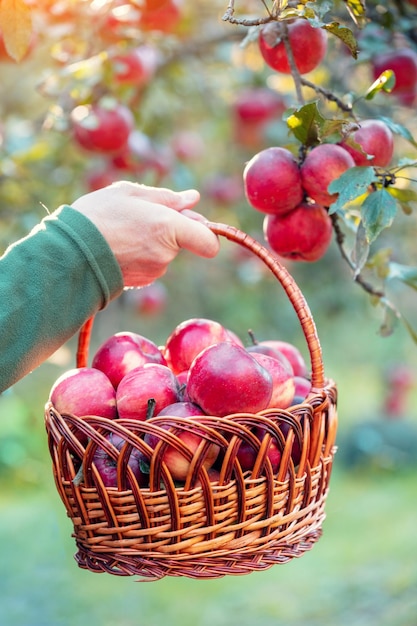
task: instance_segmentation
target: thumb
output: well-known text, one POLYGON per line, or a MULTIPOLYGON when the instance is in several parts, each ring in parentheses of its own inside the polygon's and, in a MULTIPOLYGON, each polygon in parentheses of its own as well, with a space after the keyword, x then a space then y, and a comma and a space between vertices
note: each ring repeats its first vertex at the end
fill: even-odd
POLYGON ((196 214, 190 211, 193 215, 189 217, 185 216, 182 212, 175 214, 179 217, 176 221, 176 238, 178 246, 202 257, 209 258, 216 256, 219 251, 220 245, 218 237, 211 231, 206 222, 196 219, 196 214))

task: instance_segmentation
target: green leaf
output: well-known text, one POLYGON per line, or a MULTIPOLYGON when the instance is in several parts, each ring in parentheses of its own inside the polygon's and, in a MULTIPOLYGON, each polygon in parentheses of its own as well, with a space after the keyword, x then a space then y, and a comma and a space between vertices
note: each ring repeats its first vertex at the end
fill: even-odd
POLYGON ((388 274, 387 279, 391 280, 396 279, 402 282, 417 291, 417 267, 407 266, 399 263, 391 262, 388 266, 388 274))
POLYGON ((380 75, 368 89, 365 94, 365 99, 370 100, 374 98, 376 94, 382 91, 390 93, 395 85, 395 73, 391 70, 386 70, 380 74, 380 75))
POLYGON ((366 236, 366 232, 362 222, 361 221, 357 229, 355 240, 354 247, 352 251, 352 260, 355 265, 354 279, 358 276, 362 270, 368 258, 369 253, 370 249, 369 243, 366 236))
POLYGON ((317 102, 313 102, 296 109, 287 119, 287 126, 294 135, 303 145, 308 146, 317 145, 320 141, 320 131, 326 121, 317 108, 317 102))
POLYGON ((329 212, 330 214, 342 209, 347 203, 351 202, 362 195, 368 192, 370 185, 378 180, 373 167, 351 167, 338 178, 329 185, 328 190, 331 194, 339 194, 337 199, 330 207, 329 212))
POLYGON ((401 319, 410 335, 414 342, 417 344, 417 334, 412 327, 408 321, 402 315, 401 319))
POLYGON ((385 298, 381 298, 380 303, 384 308, 384 318, 379 330, 380 335, 383 337, 387 337, 392 335, 399 318, 399 313, 385 298))
POLYGON ((417 141, 413 137, 410 131, 405 127, 399 123, 387 117, 380 117, 379 119, 385 123, 390 129, 394 133, 399 135, 405 139, 409 142, 414 146, 417 147, 417 141))
POLYGON ((381 189, 371 193, 364 201, 361 211, 363 223, 365 227, 368 240, 370 244, 378 237, 381 231, 391 225, 396 213, 397 208, 397 204, 394 198, 388 193, 386 189, 381 189))
POLYGON ((402 189, 390 186, 386 189, 390 195, 395 198, 400 205, 403 211, 406 215, 410 215, 413 210, 409 203, 412 202, 417 204, 417 192, 411 189, 402 189))
POLYGON ((355 24, 360 27, 364 26, 366 23, 366 5, 364 0, 343 0, 350 15, 355 24))
POLYGON ((324 29, 337 37, 347 46, 351 53, 352 57, 356 59, 358 55, 358 44, 356 39, 352 31, 346 27, 342 26, 337 22, 332 22, 329 24, 325 24, 324 29))
POLYGON ((417 161, 416 159, 412 159, 408 157, 403 157, 398 160, 397 166, 394 171, 398 171, 399 169, 403 169, 407 167, 417 167, 417 161))
POLYGON ((334 0, 312 0, 311 3, 306 4, 311 4, 314 11, 315 15, 322 20, 328 14, 330 10, 334 8, 334 0))

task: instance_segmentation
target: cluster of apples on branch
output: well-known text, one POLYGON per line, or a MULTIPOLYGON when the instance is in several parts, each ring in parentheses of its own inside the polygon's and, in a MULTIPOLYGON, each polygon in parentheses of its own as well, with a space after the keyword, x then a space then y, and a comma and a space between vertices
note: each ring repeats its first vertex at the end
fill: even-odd
MULTIPOLYGON (((272 250, 282 257, 297 261, 316 262, 325 254, 332 240, 333 226, 329 208, 337 199, 338 193, 331 190, 330 185, 353 167, 385 168, 390 164, 394 151, 394 140, 392 131, 384 121, 377 119, 365 119, 353 124, 346 124, 340 141, 324 142, 313 145, 301 146, 298 155, 286 147, 272 146, 258 152, 247 163, 243 172, 244 190, 249 204, 257 210, 266 214, 263 225, 265 238, 272 250)), ((277 72, 288 74, 295 72, 300 76, 314 70, 324 58, 327 48, 327 32, 321 29, 312 27, 307 20, 300 19, 289 22, 285 32, 283 25, 277 22, 270 22, 261 28, 258 40, 259 48, 266 64, 277 72)))
MULTIPOLYGON (((181 444, 164 445, 163 460, 174 481, 185 481, 194 456, 203 454, 202 465, 210 474, 212 481, 220 476, 215 464, 221 462, 221 446, 204 438, 204 417, 214 416, 221 419, 240 414, 253 415, 266 411, 279 429, 281 441, 273 437, 269 438, 267 456, 274 472, 278 471, 282 450, 291 425, 278 413, 305 401, 312 388, 305 360, 300 350, 292 343, 277 339, 257 342, 250 331, 250 345, 245 345, 235 332, 209 318, 191 318, 177 325, 161 347, 143 335, 128 331, 119 332, 111 336, 100 345, 93 356, 91 366, 73 368, 61 375, 52 386, 49 399, 53 407, 63 415, 68 414, 87 419, 91 416, 115 420, 127 427, 143 422, 161 424, 159 429, 141 432, 146 452, 138 449, 132 450, 128 464, 140 486, 147 486, 152 450, 159 450, 164 429, 176 432, 181 444), (186 420, 186 427, 179 431, 169 425, 171 419, 186 420)), ((107 444, 94 450, 93 461, 106 487, 117 487, 117 450, 121 450, 127 441, 119 434, 110 431, 106 436, 107 444)), ((256 446, 242 439, 237 455, 242 471, 251 470, 257 454, 256 446)), ((250 430, 259 443, 267 435, 262 420, 250 430)), ((301 441, 293 440, 292 457, 295 466, 300 462, 301 441)), ((89 438, 76 429, 79 443, 86 448, 89 444, 89 438)))

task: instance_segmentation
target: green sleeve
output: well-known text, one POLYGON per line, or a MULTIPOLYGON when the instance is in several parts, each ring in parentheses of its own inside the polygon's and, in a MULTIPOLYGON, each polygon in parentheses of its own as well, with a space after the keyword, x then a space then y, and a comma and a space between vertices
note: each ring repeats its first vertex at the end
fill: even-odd
POLYGON ((84 322, 122 292, 123 284, 120 268, 109 246, 99 231, 85 216, 68 206, 63 206, 46 218, 27 236, 9 247, 0 260, 0 393, 35 368, 78 331, 84 322))

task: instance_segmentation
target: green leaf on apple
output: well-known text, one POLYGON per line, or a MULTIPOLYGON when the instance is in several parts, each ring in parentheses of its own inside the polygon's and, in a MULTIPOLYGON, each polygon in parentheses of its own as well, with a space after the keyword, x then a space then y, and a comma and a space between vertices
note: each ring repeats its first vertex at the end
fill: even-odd
POLYGON ((353 58, 357 59, 358 53, 358 44, 356 39, 353 33, 350 29, 340 25, 337 21, 325 25, 324 29, 337 37, 346 45, 350 52, 353 58))
POLYGON ((337 200, 329 207, 329 214, 342 210, 345 205, 353 201, 364 194, 368 192, 370 185, 378 181, 374 168, 370 167, 366 167, 356 166, 349 169, 329 185, 328 190, 332 194, 336 193, 339 194, 337 200))
POLYGON ((378 237, 382 230, 388 227, 392 224, 394 218, 397 210, 397 202, 386 189, 380 189, 369 194, 362 205, 361 211, 363 224, 365 228, 368 241, 371 243, 378 237))
POLYGON ((390 93, 395 85, 395 73, 391 70, 386 70, 380 74, 380 75, 372 84, 368 89, 365 94, 365 99, 370 100, 374 98, 380 91, 382 91, 390 93))

